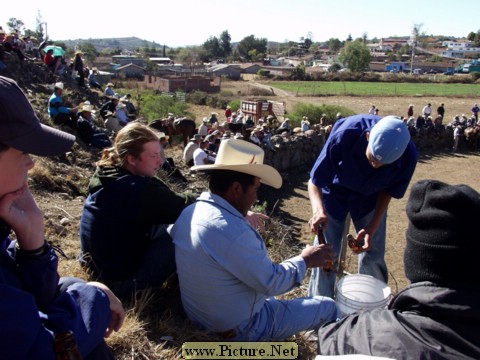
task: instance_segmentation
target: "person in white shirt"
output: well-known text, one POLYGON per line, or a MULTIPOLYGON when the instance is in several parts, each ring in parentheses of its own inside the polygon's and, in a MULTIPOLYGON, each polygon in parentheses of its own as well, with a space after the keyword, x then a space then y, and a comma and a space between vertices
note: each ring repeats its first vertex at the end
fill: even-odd
POLYGON ((202 137, 206 137, 208 134, 209 126, 208 128, 209 121, 207 117, 204 117, 201 124, 198 129, 198 134, 202 136, 202 137))
POLYGON ((193 154, 193 159, 195 167, 196 166, 201 165, 212 164, 215 162, 215 158, 212 156, 208 154, 207 150, 209 147, 209 142, 205 140, 201 140, 200 147, 195 150, 193 154))
POLYGON ((200 142, 201 144, 202 139, 201 135, 197 134, 195 134, 191 140, 186 146, 184 150, 183 157, 184 163, 188 166, 193 166, 194 164, 193 155, 194 151, 200 147, 200 142))

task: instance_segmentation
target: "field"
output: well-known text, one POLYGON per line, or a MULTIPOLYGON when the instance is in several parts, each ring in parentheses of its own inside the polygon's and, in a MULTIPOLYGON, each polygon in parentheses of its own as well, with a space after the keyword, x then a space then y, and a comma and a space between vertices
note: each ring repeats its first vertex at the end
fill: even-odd
POLYGON ((305 82, 277 81, 271 85, 277 88, 290 92, 299 96, 394 96, 465 96, 469 97, 474 96, 480 96, 480 84, 462 84, 420 83, 374 82, 348 82, 334 81, 330 82, 318 81, 305 82))

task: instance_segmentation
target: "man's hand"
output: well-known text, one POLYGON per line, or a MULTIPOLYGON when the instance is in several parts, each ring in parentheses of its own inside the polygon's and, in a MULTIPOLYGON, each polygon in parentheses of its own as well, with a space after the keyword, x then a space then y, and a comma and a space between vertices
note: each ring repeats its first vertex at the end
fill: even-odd
POLYGON ((308 268, 320 267, 326 269, 332 269, 335 261, 335 257, 332 248, 332 244, 324 244, 320 245, 312 246, 309 245, 304 249, 300 255, 305 261, 308 268))
POLYGON ((122 304, 120 300, 116 296, 107 286, 102 283, 98 282, 88 282, 87 285, 91 285, 101 289, 105 292, 109 300, 110 304, 110 308, 112 316, 110 323, 107 329, 104 337, 107 338, 111 335, 113 331, 119 331, 123 323, 125 316, 125 312, 122 304))
POLYGON ((265 224, 264 220, 268 220, 271 219, 267 215, 260 213, 253 212, 249 210, 247 213, 246 218, 249 223, 259 232, 264 232, 265 230, 265 224))
POLYGON ((26 182, 21 188, 11 193, 6 194, 0 198, 0 216, 13 230, 16 234, 18 243, 21 249, 28 250, 38 249, 44 242, 44 230, 43 215, 37 205, 26 182))

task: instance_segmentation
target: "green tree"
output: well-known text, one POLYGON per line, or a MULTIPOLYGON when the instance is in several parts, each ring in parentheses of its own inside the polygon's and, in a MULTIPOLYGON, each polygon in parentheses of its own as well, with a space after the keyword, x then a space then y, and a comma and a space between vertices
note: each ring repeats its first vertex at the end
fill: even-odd
POLYGON ((472 31, 473 32, 470 32, 467 36, 467 40, 474 42, 473 41, 475 40, 476 34, 476 33, 472 31))
POLYGON ((220 46, 223 53, 223 57, 226 58, 230 56, 232 52, 231 37, 227 30, 224 30, 220 35, 219 39, 220 43, 220 46))
POLYGON ((339 56, 339 60, 352 72, 362 72, 368 69, 371 59, 371 55, 370 51, 366 45, 364 44, 362 40, 354 40, 356 41, 348 42, 342 50, 339 56))
POLYGON ((267 38, 257 38, 256 39, 254 35, 250 35, 241 40, 238 45, 237 50, 240 56, 248 61, 253 60, 249 54, 252 50, 256 50, 255 54, 259 55, 260 54, 265 54, 267 47, 267 38))
POLYGON ((94 45, 88 42, 83 42, 85 43, 80 43, 78 46, 78 50, 82 51, 83 52, 83 56, 88 62, 92 63, 96 58, 99 55, 94 45))
POLYGON ((7 23, 7 27, 9 28, 10 32, 16 32, 20 34, 23 31, 24 27, 24 23, 22 20, 14 18, 10 18, 8 22, 7 23))
POLYGON ((336 54, 341 48, 343 44, 342 43, 338 38, 330 38, 328 41, 329 52, 333 54, 336 54))
POLYGON ((219 39, 217 37, 213 36, 203 43, 203 47, 202 56, 204 57, 203 61, 210 61, 216 58, 223 57, 223 52, 220 43, 219 39))
POLYGON ((293 70, 290 77, 293 80, 305 80, 306 76, 305 66, 301 64, 298 64, 293 70))

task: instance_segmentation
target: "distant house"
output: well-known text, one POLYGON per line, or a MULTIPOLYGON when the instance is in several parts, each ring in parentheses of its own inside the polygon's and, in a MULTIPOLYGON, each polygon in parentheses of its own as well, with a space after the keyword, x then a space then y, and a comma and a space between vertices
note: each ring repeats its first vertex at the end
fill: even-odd
POLYGON ((143 78, 145 74, 146 70, 146 69, 142 67, 132 63, 115 68, 114 71, 115 73, 117 78, 143 78))
POLYGON ((206 69, 208 74, 209 73, 215 77, 219 76, 220 77, 226 77, 230 79, 236 80, 240 79, 241 75, 241 70, 238 66, 227 64, 217 64, 206 69))
POLYGON ((258 72, 262 67, 261 65, 254 63, 244 63, 239 65, 240 69, 241 69, 241 73, 246 74, 257 74, 258 72))
POLYGON ((474 55, 480 54, 480 48, 474 46, 474 43, 467 41, 463 42, 449 41, 445 41, 441 44, 448 49, 441 52, 441 55, 445 57, 458 58, 463 58, 470 57, 474 55))
POLYGON ((213 78, 201 76, 158 76, 149 74, 145 76, 144 82, 147 88, 158 90, 158 91, 171 93, 179 91, 185 92, 189 92, 197 90, 209 93, 220 92, 221 78, 217 77, 213 78))
POLYGON ((123 66, 129 64, 134 64, 141 67, 145 67, 145 59, 130 55, 115 55, 113 56, 112 57, 112 65, 114 69, 117 67, 123 66))

